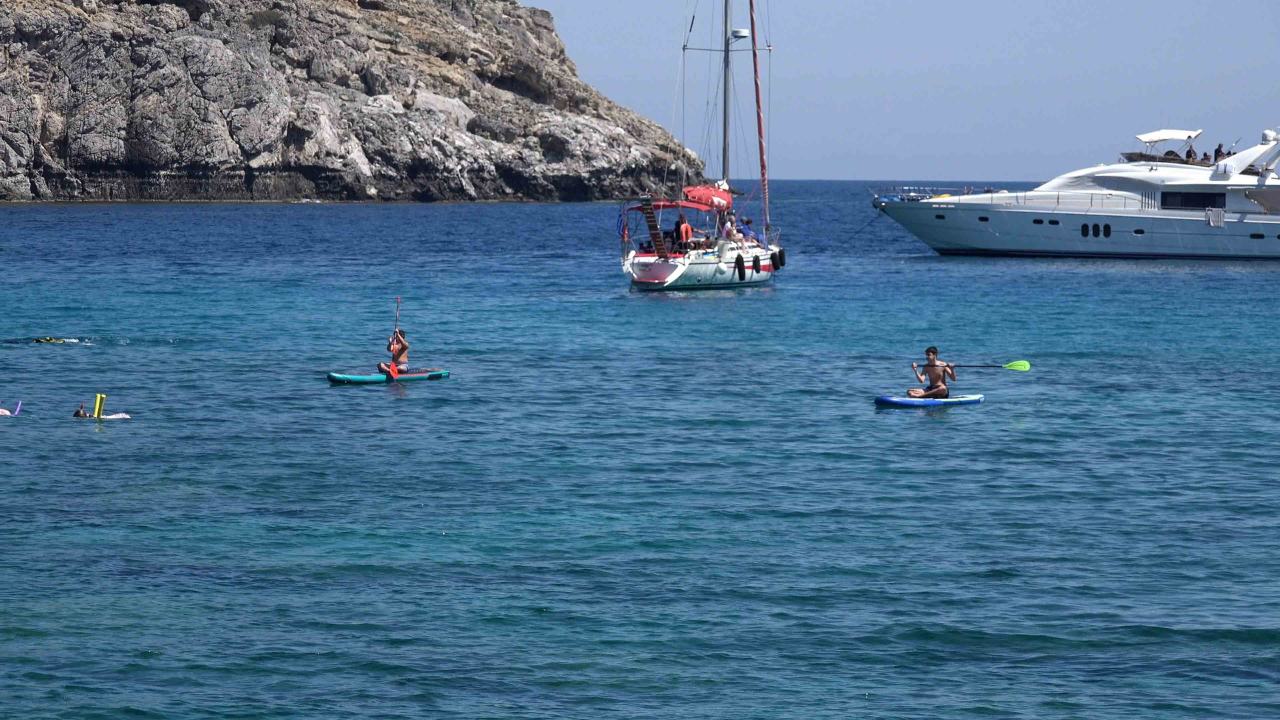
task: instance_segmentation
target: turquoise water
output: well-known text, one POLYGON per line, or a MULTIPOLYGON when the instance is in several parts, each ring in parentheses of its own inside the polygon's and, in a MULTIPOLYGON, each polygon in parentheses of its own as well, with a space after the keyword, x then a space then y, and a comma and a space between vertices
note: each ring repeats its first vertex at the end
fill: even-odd
POLYGON ((0 206, 0 338, 77 337, 81 345, 0 344, 0 405, 25 401, 19 418, 0 418, 0 668, 2 717, 351 717, 902 718, 1043 717, 1252 718, 1280 716, 1279 393, 1270 381, 1280 264, 939 258, 871 207, 863 184, 786 182, 773 188, 790 262, 771 289, 676 295, 633 295, 618 268, 613 205, 0 206), (1032 373, 961 369, 958 391, 986 393, 985 405, 929 411, 876 410, 872 397, 911 385, 909 365, 931 343, 955 363, 1033 362, 1032 373), (331 389, 323 372, 368 370, 381 359, 399 294, 414 364, 449 368, 448 381, 331 389), (133 421, 75 422, 70 412, 100 391, 133 421))

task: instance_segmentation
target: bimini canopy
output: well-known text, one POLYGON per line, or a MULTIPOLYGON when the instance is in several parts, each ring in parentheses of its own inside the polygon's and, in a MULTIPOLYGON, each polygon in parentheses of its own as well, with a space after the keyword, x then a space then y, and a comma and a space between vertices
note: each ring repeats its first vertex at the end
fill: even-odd
MULTIPOLYGON (((655 211, 662 211, 672 209, 684 209, 702 212, 715 212, 717 208, 704 203, 694 202, 683 200, 678 201, 666 200, 654 200, 651 205, 655 211)), ((625 212, 633 212, 640 211, 644 208, 642 204, 637 204, 625 208, 625 212)))
POLYGON ((1193 140, 1199 137, 1203 130, 1162 129, 1138 135, 1135 137, 1141 142, 1145 144, 1151 144, 1168 141, 1180 141, 1193 140))

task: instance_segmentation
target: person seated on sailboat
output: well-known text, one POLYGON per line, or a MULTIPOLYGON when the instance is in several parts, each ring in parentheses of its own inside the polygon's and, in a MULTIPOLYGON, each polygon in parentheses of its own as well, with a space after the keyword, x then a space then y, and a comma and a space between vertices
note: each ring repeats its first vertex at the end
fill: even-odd
POLYGON ((741 233, 744 238, 750 240, 757 240, 759 239, 752 226, 753 221, 749 218, 743 219, 743 225, 741 229, 741 233))
POLYGON ((679 242, 681 249, 686 250, 693 249, 693 245, 694 230, 682 212, 678 217, 674 232, 675 237, 679 242))
POLYGON ((725 220, 724 224, 722 228, 721 237, 725 239, 734 240, 739 240, 743 237, 737 230, 735 226, 734 215, 728 215, 725 220))

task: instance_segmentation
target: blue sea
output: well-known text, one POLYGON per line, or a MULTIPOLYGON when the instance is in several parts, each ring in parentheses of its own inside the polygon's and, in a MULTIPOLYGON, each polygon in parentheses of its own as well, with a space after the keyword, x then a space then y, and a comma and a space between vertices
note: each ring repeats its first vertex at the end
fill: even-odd
POLYGON ((788 248, 788 266, 769 288, 662 295, 632 293, 620 269, 615 204, 259 205, 13 205, 0 207, 0 339, 76 338, 77 344, 0 343, 0 406, 23 411, 0 425, 0 717, 26 718, 1262 718, 1280 716, 1280 392, 1276 385, 1278 263, 941 258, 873 209, 863 183, 775 182, 773 215, 788 248), (1031 373, 962 368, 955 391, 985 393, 985 404, 934 411, 875 409, 873 396, 913 386, 910 364, 930 344, 952 363, 1032 362, 1031 373), (368 371, 383 358, 399 295, 413 364, 449 368, 448 380, 389 386, 329 387, 326 371, 368 371), (74 421, 72 411, 99 393, 130 421, 74 421))

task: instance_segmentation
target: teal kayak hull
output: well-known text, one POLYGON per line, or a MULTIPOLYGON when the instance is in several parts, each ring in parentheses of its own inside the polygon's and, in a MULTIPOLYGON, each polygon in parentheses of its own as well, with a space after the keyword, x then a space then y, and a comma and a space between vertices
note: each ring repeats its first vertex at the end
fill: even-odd
POLYGON ((326 375, 330 383, 337 385, 386 384, 393 382, 405 382, 419 380, 439 380, 449 377, 449 371, 437 369, 429 370, 411 370, 400 374, 397 378, 393 379, 389 376, 381 373, 366 375, 345 374, 331 372, 326 375))

